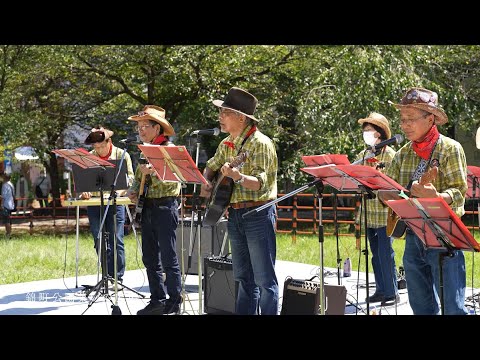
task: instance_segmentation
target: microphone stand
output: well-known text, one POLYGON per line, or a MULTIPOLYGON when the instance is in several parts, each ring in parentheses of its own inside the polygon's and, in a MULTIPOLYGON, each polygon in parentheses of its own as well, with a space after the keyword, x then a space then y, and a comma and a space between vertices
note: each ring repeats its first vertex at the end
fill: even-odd
MULTIPOLYGON (((198 299, 199 303, 198 308, 198 313, 200 316, 203 312, 203 308, 202 295, 203 290, 202 285, 202 271, 201 238, 202 213, 199 194, 197 192, 197 185, 195 182, 193 190, 193 194, 192 209, 190 231, 190 240, 188 264, 187 268, 189 268, 191 264, 192 243, 192 239, 194 239, 193 233, 194 225, 194 217, 196 212, 196 235, 198 235, 197 249, 198 263, 198 299)), ((200 147, 200 133, 198 133, 196 143, 196 153, 195 164, 198 169, 200 147)))

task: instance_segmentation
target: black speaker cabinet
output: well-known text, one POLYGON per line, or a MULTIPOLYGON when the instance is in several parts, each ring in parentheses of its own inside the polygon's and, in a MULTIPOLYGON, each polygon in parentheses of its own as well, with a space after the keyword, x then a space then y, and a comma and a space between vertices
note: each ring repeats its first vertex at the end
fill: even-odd
POLYGON ((204 259, 205 278, 204 295, 204 312, 208 314, 226 315, 235 313, 235 306, 236 296, 238 289, 238 284, 234 281, 232 265, 231 259, 223 257, 209 257, 204 259))
MULTIPOLYGON (((198 228, 194 222, 194 226, 192 236, 190 231, 191 225, 191 221, 184 220, 183 225, 183 252, 182 251, 182 230, 180 222, 176 232, 177 236, 176 249, 181 267, 181 255, 183 254, 184 268, 186 274, 198 274, 198 243, 199 239, 198 232, 198 228)), ((222 254, 225 255, 229 253, 229 247, 227 227, 227 219, 222 219, 214 226, 201 226, 201 234, 200 238, 201 252, 201 258, 220 255, 222 244, 225 238, 225 246, 222 254)), ((204 272, 204 268, 202 268, 202 273, 204 272)))
MULTIPOLYGON (((320 312, 320 284, 318 282, 288 278, 284 284, 283 297, 281 315, 318 315, 320 312)), ((325 296, 325 315, 345 315, 346 296, 347 292, 345 286, 341 285, 332 285, 324 284, 325 296)))

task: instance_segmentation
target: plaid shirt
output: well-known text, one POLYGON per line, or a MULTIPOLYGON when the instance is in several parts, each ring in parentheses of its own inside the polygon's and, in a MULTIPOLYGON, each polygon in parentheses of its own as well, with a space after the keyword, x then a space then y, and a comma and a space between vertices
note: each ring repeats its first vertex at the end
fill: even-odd
MULTIPOLYGON (((150 176, 151 182, 148 187, 148 193, 146 198, 159 198, 172 196, 177 197, 180 193, 181 186, 180 182, 176 182, 164 181, 160 180, 157 176, 150 176)), ((129 190, 131 192, 139 193, 139 190, 142 177, 142 174, 139 167, 136 168, 135 177, 133 183, 129 190)), ((170 146, 174 146, 173 144, 170 146)))
MULTIPOLYGON (((256 177, 260 183, 260 190, 255 190, 247 189, 239 184, 235 184, 230 203, 236 203, 244 201, 261 201, 272 200, 277 197, 277 172, 278 164, 276 150, 272 140, 261 132, 257 130, 247 139, 241 151, 247 151, 248 155, 244 164, 240 171, 242 174, 256 177)), ((232 158, 236 157, 246 134, 250 130, 251 126, 247 126, 239 137, 233 140, 231 134, 220 143, 214 156, 208 160, 206 166, 212 170, 217 171, 227 162, 231 162, 232 158), (235 148, 233 149, 226 144, 233 143, 235 148)))
MULTIPOLYGON (((372 199, 367 199, 367 228, 377 228, 386 227, 387 222, 388 208, 377 198, 372 199)), ((366 160, 359 164, 373 167, 377 166, 380 162, 385 164, 385 168, 379 171, 384 172, 389 166, 395 154, 395 150, 388 146, 380 154, 372 159, 376 159, 378 162, 370 162, 366 160)), ((360 160, 364 157, 367 150, 365 150, 358 154, 356 160, 360 160)), ((356 222, 359 223, 361 219, 360 220, 361 206, 357 213, 356 218, 356 222)))
MULTIPOLYGON (((125 154, 124 161, 126 164, 127 174, 128 178, 127 185, 131 185, 134 175, 132 163, 130 155, 126 151, 125 154)), ((109 160, 120 160, 122 156, 123 150, 123 149, 116 147, 112 144, 112 151, 108 159, 109 160)), ((92 196, 100 197, 100 192, 92 192, 92 196)), ((97 152, 94 149, 89 152, 97 156, 99 156, 97 152)), ((121 196, 124 196, 123 192, 120 192, 121 196)), ((108 193, 109 192, 104 192, 104 195, 108 193)))
MULTIPOLYGON (((439 169, 437 177, 432 183, 439 193, 448 193, 453 201, 450 206, 455 213, 460 217, 465 213, 464 206, 466 192, 468 187, 467 182, 467 167, 465 154, 462 145, 456 141, 441 134, 432 156, 431 159, 438 159, 439 163, 439 169)), ((391 166, 387 169, 386 174, 403 186, 407 186, 414 172, 420 161, 420 157, 413 151, 411 141, 400 149, 393 158, 391 166)))

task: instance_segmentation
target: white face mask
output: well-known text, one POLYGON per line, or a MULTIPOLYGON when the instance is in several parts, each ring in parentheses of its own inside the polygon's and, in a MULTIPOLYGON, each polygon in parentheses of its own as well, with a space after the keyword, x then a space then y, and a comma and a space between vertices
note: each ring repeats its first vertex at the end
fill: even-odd
POLYGON ((374 146, 377 140, 378 139, 374 136, 375 132, 376 131, 364 131, 363 134, 363 138, 366 144, 370 146, 374 146))

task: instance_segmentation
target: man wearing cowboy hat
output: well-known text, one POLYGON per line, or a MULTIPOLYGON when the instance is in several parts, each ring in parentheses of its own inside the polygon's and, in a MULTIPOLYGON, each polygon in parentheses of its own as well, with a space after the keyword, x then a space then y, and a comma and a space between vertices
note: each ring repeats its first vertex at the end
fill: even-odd
MULTIPOLYGON (((105 231, 109 234, 107 248, 107 266, 108 274, 113 280, 114 276, 114 255, 113 250, 116 245, 117 255, 117 280, 120 284, 123 280, 126 264, 124 241, 125 205, 117 205, 116 208, 110 206, 104 223, 105 231), (114 247, 114 235, 116 232, 116 244, 114 247), (115 224, 116 219, 116 229, 114 228, 115 224)), ((123 150, 113 145, 111 137, 113 136, 114 132, 102 126, 99 125, 93 128, 85 140, 85 144, 94 146, 90 152, 104 160, 120 160, 122 156, 123 150)), ((98 254, 99 242, 98 236, 102 219, 100 206, 87 206, 87 213, 91 232, 94 238, 94 245, 98 254)), ((134 174, 130 155, 126 151, 124 159, 126 166, 130 185, 134 174)), ((100 196, 100 192, 85 192, 79 196, 83 199, 88 199, 100 196)), ((124 190, 118 194, 124 196, 124 190)))
MULTIPOLYGON (((388 208, 383 205, 377 198, 367 200, 367 224, 366 228, 367 235, 370 245, 372 256, 371 261, 375 277, 376 289, 374 294, 370 296, 368 300, 372 303, 377 302, 386 303, 399 300, 397 292, 397 282, 395 262, 395 254, 392 245, 393 238, 387 236, 387 220, 388 208)), ((366 118, 357 121, 362 125, 363 137, 366 144, 371 147, 383 141, 391 138, 391 132, 387 118, 379 113, 373 112, 366 118)), ((363 160, 361 164, 374 167, 381 170, 388 166, 395 154, 395 150, 388 146, 384 146, 375 157, 363 160)), ((362 160, 371 150, 364 150, 357 156, 356 160, 362 160)))
MULTIPOLYGON (((445 124, 449 119, 438 103, 438 93, 422 88, 410 88, 398 104, 394 104, 400 111, 400 127, 410 141, 397 152, 385 173, 405 187, 410 189, 410 195, 419 198, 443 198, 460 218, 464 213, 464 204, 467 187, 467 166, 463 147, 456 141, 439 133, 437 126, 445 124), (418 179, 426 172, 427 168, 438 164, 438 175, 432 182, 425 185, 419 184, 418 179)), ((467 314, 464 304, 466 283, 465 262, 463 251, 454 251, 452 257, 445 257, 441 269, 439 263, 439 256, 444 250, 431 248, 425 249, 423 243, 411 230, 407 228, 405 250, 403 258, 410 306, 415 314, 435 315, 440 311, 440 284, 439 275, 442 270, 444 287, 443 292, 444 314, 467 314)))
MULTIPOLYGON (((137 167, 133 184, 128 191, 128 195, 132 202, 137 202, 141 181, 144 175, 146 187, 142 191, 145 198, 142 213, 141 225, 143 262, 146 268, 151 296, 149 304, 143 309, 138 311, 137 315, 160 315, 174 313, 178 313, 180 309, 181 297, 181 276, 179 263, 176 251, 176 230, 178 223, 178 209, 177 198, 180 192, 180 183, 164 182, 158 178, 150 164, 142 164, 137 167), (163 273, 166 275, 164 284, 163 273)), ((159 106, 147 105, 138 114, 127 118, 136 122, 135 128, 144 143, 155 145, 173 145, 168 138, 176 133, 165 117, 165 110, 159 106)))
MULTIPOLYGON (((257 129, 258 119, 253 116, 258 101, 253 95, 242 89, 234 87, 229 90, 224 100, 214 100, 213 104, 220 109, 219 119, 221 131, 230 134, 219 145, 214 156, 207 161, 204 174, 206 179, 211 181, 217 171, 235 181, 228 211, 228 232, 231 244, 233 272, 235 280, 239 284, 236 302, 236 314, 255 315, 259 305, 261 315, 276 315, 278 310, 278 283, 275 272, 276 246, 275 223, 275 206, 271 206, 247 218, 242 218, 243 214, 272 200, 277 197, 277 158, 275 146, 271 140, 257 129), (243 152, 247 153, 246 161, 241 169, 230 167, 231 159, 243 152)), ((207 197, 212 189, 212 184, 202 185, 201 196, 207 197)))

